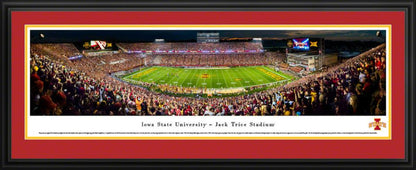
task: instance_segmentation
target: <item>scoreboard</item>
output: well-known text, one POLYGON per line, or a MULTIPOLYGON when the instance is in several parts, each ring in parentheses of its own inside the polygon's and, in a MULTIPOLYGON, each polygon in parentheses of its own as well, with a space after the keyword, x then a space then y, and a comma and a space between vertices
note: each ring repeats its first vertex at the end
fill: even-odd
POLYGON ((218 32, 208 33, 199 32, 198 34, 197 32, 197 42, 200 43, 218 43, 220 38, 218 32))
POLYGON ((306 52, 319 54, 323 52, 325 49, 324 39, 322 38, 295 38, 287 40, 287 45, 289 53, 290 52, 306 52))
POLYGON ((83 46, 84 48, 84 49, 101 50, 111 49, 112 47, 112 43, 106 42, 107 41, 96 40, 92 40, 89 42, 84 42, 83 46))
POLYGON ((310 43, 309 38, 301 38, 296 39, 292 39, 293 43, 293 47, 291 48, 298 50, 305 50, 305 51, 309 50, 310 46, 310 43))

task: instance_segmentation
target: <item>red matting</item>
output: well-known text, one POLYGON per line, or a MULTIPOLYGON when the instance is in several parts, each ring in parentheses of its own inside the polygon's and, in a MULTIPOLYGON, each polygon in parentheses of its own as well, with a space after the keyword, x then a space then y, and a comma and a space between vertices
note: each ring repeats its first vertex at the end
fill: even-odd
POLYGON ((13 159, 38 158, 42 159, 91 158, 112 158, 116 159, 133 158, 147 158, 151 159, 164 158, 241 158, 259 158, 263 159, 270 158, 319 158, 323 159, 338 158, 366 159, 373 158, 405 159, 404 125, 405 103, 404 51, 405 40, 404 30, 405 16, 404 12, 24 12, 20 12, 12 12, 11 29, 12 51, 12 85, 11 104, 12 108, 11 155, 13 159), (24 140, 24 24, 392 24, 392 88, 392 140, 48 140, 24 140))

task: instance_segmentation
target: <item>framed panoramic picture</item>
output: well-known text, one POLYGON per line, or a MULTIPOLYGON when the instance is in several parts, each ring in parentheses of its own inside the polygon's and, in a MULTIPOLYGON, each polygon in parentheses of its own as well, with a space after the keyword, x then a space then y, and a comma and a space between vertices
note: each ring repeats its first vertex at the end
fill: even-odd
POLYGON ((348 166, 352 168, 377 166, 413 168, 414 114, 414 55, 412 45, 414 41, 414 1, 393 2, 302 2, 242 2, 238 3, 194 2, 82 2, 47 2, 41 3, 8 1, 2 2, 3 36, 2 78, 3 143, 4 167, 26 166, 59 167, 72 166, 109 167, 241 167, 309 167, 348 166))

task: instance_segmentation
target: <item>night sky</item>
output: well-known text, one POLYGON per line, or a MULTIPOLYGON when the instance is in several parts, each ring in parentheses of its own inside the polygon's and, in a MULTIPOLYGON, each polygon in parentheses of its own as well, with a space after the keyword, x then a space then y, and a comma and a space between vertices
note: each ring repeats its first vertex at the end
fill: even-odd
POLYGON ((212 30, 136 30, 69 30, 31 30, 31 42, 83 42, 93 40, 103 40, 111 42, 150 42, 155 40, 153 39, 164 39, 168 42, 183 41, 191 41, 196 40, 196 36, 197 32, 220 32, 220 38, 263 38, 265 39, 270 38, 281 39, 302 37, 323 38, 327 40, 346 41, 372 41, 385 42, 385 31, 381 31, 382 36, 377 38, 376 34, 377 30, 297 30, 286 31, 282 30, 220 30, 216 31, 212 30), (41 38, 40 34, 42 34, 46 37, 41 38))

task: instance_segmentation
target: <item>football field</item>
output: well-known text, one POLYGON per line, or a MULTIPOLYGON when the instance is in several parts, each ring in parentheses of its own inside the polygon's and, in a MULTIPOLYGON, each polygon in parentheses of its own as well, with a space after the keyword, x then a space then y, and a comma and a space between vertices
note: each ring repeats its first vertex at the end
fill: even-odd
POLYGON ((263 66, 236 67, 230 68, 226 67, 210 68, 187 68, 165 67, 155 66, 142 69, 138 71, 123 77, 123 79, 132 82, 138 81, 139 82, 150 82, 158 84, 167 84, 184 87, 213 88, 221 88, 244 87, 277 82, 289 81, 292 77, 289 76, 280 72, 277 72, 267 67, 263 66))

